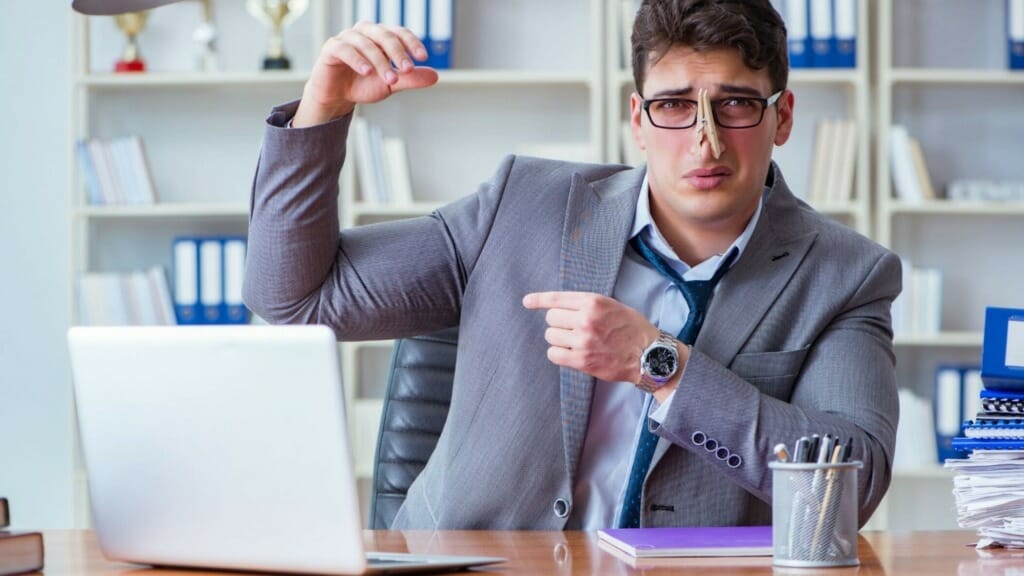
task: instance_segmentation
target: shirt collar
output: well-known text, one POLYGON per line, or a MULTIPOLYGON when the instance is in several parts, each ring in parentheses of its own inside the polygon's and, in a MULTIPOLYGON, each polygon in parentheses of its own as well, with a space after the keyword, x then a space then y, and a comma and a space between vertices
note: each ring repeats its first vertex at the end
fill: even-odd
POLYGON ((747 245, 759 220, 768 187, 764 187, 755 212, 742 232, 724 253, 714 255, 692 267, 680 260, 664 238, 654 222, 650 212, 649 183, 646 172, 641 187, 641 192, 638 197, 630 238, 642 233, 649 246, 665 259, 685 280, 710 278, 723 260, 725 255, 734 250, 737 255, 731 260, 734 264, 739 259, 747 245))

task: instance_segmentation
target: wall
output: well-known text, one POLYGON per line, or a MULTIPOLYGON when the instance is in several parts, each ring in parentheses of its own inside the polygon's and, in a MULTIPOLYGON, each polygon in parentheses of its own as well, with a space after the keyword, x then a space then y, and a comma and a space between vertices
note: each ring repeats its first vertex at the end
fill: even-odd
POLYGON ((0 132, 0 301, 3 307, 0 316, 0 494, 9 498, 16 527, 49 528, 71 527, 71 516, 70 378, 64 335, 68 322, 68 190, 69 4, 66 0, 39 2, 5 2, 0 20, 0 109, 4 115, 0 132))

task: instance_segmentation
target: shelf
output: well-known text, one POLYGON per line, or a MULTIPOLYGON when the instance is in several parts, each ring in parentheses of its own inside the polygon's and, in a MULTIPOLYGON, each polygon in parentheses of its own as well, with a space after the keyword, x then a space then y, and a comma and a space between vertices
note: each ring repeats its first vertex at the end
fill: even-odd
POLYGON ((454 70, 440 70, 438 86, 477 86, 500 85, 575 85, 590 86, 591 78, 587 73, 550 71, 508 70, 454 70))
MULTIPOLYGON (((860 71, 856 69, 790 69, 789 83, 800 85, 855 85, 860 79, 860 71)), ((632 85, 634 81, 632 71, 627 69, 620 69, 618 73, 618 82, 620 86, 632 85)))
POLYGON ((902 347, 978 347, 982 345, 983 334, 979 332, 962 332, 946 331, 935 334, 909 335, 897 334, 894 339, 894 345, 902 347))
POLYGON ((263 85, 303 85, 309 76, 310 71, 299 71, 261 72, 248 72, 209 73, 191 72, 152 72, 128 74, 104 73, 79 76, 76 80, 75 85, 99 89, 112 88, 153 88, 234 86, 241 87, 263 85))
POLYGON ((441 202, 418 202, 411 204, 369 204, 360 202, 350 206, 349 209, 353 218, 380 216, 415 216, 428 214, 446 204, 441 202))
POLYGON ((973 69, 945 69, 937 68, 931 69, 895 68, 889 73, 891 83, 965 85, 975 86, 980 84, 985 85, 1024 85, 1024 72, 998 69, 981 70, 973 69))
POLYGON ((89 206, 76 208, 73 214, 82 218, 126 219, 149 218, 155 219, 168 218, 236 217, 249 217, 249 204, 176 203, 158 204, 148 205, 89 206))
POLYGON ((893 479, 921 480, 936 479, 940 479, 951 480, 954 474, 952 469, 948 469, 936 463, 935 465, 918 468, 909 468, 905 469, 895 468, 893 471, 893 479))
POLYGON ((934 214, 967 215, 992 215, 997 216, 1020 215, 1024 214, 1024 202, 967 201, 932 200, 918 203, 894 202, 889 205, 889 212, 896 214, 934 214))
POLYGON ((811 206, 817 211, 823 214, 833 216, 856 216, 859 211, 858 206, 851 202, 846 202, 842 203, 811 203, 811 206))

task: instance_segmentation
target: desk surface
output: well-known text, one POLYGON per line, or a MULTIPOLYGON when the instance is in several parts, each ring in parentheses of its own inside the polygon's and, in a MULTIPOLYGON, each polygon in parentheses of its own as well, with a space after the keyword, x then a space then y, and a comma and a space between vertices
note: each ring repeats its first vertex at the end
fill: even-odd
MULTIPOLYGON (((534 532, 468 531, 432 532, 367 531, 363 536, 368 549, 382 551, 503 556, 509 561, 494 570, 479 572, 494 574, 597 574, 621 575, 661 573, 686 574, 807 574, 816 570, 771 568, 770 558, 673 559, 654 561, 665 565, 640 565, 633 567, 598 547, 596 534, 588 532, 534 532)), ((974 541, 974 532, 955 531, 951 532, 863 532, 859 542, 861 567, 831 569, 819 572, 834 576, 851 574, 866 575, 932 575, 937 574, 986 575, 1020 574, 1024 569, 1024 551, 998 550, 981 553, 966 545, 974 541)), ((46 576, 201 576, 204 572, 165 570, 156 572, 134 565, 106 561, 100 553, 94 533, 90 531, 48 531, 44 533, 46 576)))

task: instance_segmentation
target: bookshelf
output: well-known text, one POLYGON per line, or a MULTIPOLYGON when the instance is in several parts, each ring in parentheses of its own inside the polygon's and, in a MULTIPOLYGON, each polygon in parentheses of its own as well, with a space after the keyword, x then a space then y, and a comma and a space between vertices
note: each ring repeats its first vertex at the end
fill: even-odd
MULTIPOLYGON (((794 92, 796 121, 791 138, 784 146, 775 148, 774 157, 782 169, 788 184, 797 196, 807 197, 815 149, 815 128, 819 121, 827 119, 853 119, 857 125, 855 172, 852 198, 848 202, 814 203, 815 208, 866 235, 871 233, 871 132, 869 99, 871 94, 870 64, 871 60, 871 42, 861 41, 857 44, 857 69, 791 69, 788 87, 794 92)), ((626 61, 624 42, 628 42, 624 20, 627 10, 624 6, 637 5, 633 0, 605 0, 607 14, 605 59, 608 64, 606 139, 606 157, 613 161, 627 161, 625 148, 634 144, 624 142, 621 132, 623 122, 629 121, 629 96, 635 89, 630 62, 626 61)), ((869 2, 861 0, 858 4, 858 37, 869 38, 869 2)))
MULTIPOLYGON (((360 178, 349 159, 341 175, 341 223, 346 227, 424 215, 452 200, 474 192, 479 184, 488 180, 504 155, 568 145, 591 161, 604 161, 604 73, 602 57, 603 0, 575 0, 553 3, 542 0, 523 0, 517 3, 490 0, 475 2, 455 2, 452 69, 440 71, 438 85, 425 90, 405 92, 383 102, 358 108, 356 114, 381 129, 384 137, 402 137, 407 147, 414 202, 365 202, 360 178)), ((366 481, 372 478, 376 443, 393 341, 342 343, 342 364, 353 436, 353 456, 358 477, 366 481)))
MULTIPOLYGON (((1024 304, 1020 291, 1008 288, 1024 282, 1015 247, 1024 241, 1024 230, 1019 225, 1024 203, 951 201, 944 196, 945 187, 954 179, 1024 180, 1024 168, 1017 160, 1024 121, 1016 111, 1024 94, 1024 74, 1006 69, 1005 0, 982 0, 967 3, 954 0, 879 0, 877 9, 878 41, 875 160, 876 170, 875 239, 915 265, 942 270, 940 330, 933 333, 895 335, 899 384, 932 401, 936 368, 941 364, 979 364, 985 306, 995 305, 1019 307, 1024 304), (899 199, 894 192, 889 135, 891 125, 906 125, 909 134, 920 141, 937 198, 920 202, 899 199)), ((950 479, 953 475, 936 464, 930 467, 896 470, 892 487, 872 524, 895 529, 940 529, 956 527, 950 479)))
MULTIPOLYGON (((152 11, 138 42, 148 70, 140 74, 113 74, 113 62, 120 57, 124 37, 110 17, 86 17, 70 11, 71 38, 69 59, 71 66, 69 167, 71 175, 68 195, 71 245, 68 283, 72 324, 78 324, 81 314, 77 290, 79 275, 89 272, 124 272, 160 265, 171 274, 171 240, 178 235, 246 235, 250 184, 262 133, 262 120, 273 105, 298 97, 319 46, 325 41, 327 29, 327 0, 312 0, 307 11, 287 28, 283 45, 292 59, 293 71, 265 72, 259 69, 269 34, 262 24, 245 12, 244 3, 214 0, 212 5, 217 28, 218 70, 201 72, 194 66, 192 32, 202 20, 201 5, 194 2, 175 3, 152 11), (150 205, 90 205, 74 142, 84 137, 111 138, 138 134, 143 141, 158 200, 150 205)), ((75 438, 73 469, 73 520, 78 527, 90 525, 84 464, 75 438)))

